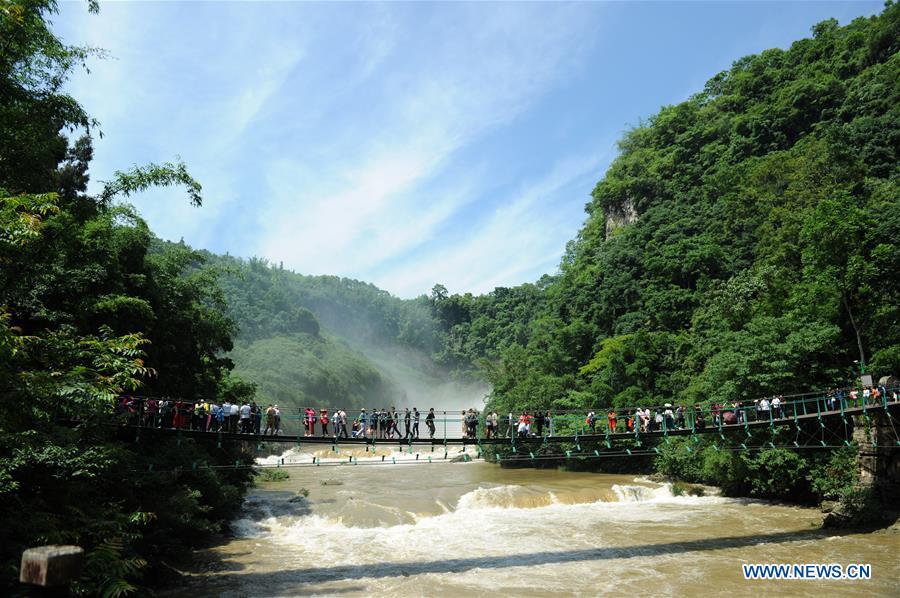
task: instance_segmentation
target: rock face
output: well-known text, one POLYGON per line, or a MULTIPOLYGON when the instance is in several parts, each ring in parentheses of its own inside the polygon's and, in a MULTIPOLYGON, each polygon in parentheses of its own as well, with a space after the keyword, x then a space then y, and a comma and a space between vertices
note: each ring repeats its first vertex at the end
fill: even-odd
POLYGON ((605 238, 607 241, 615 230, 623 226, 634 223, 638 219, 638 214, 633 200, 627 198, 620 206, 611 206, 606 209, 605 238))
POLYGON ((873 414, 867 423, 862 416, 854 416, 853 440, 860 447, 858 462, 860 486, 874 488, 884 499, 895 500, 900 497, 900 448, 895 427, 889 416, 883 412, 873 414))

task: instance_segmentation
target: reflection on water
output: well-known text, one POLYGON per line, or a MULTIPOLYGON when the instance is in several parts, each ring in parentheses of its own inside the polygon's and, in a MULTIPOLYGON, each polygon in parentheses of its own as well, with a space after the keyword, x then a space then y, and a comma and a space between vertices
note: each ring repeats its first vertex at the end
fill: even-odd
MULTIPOLYGON (((561 472, 552 470, 505 470, 487 463, 420 463, 411 465, 357 465, 290 469, 291 480, 259 487, 247 500, 245 517, 235 523, 236 537, 213 551, 220 561, 211 563, 208 571, 197 574, 179 594, 195 596, 280 596, 309 595, 460 596, 493 592, 509 595, 592 595, 628 592, 639 595, 690 595, 726 592, 741 597, 767 592, 793 596, 852 595, 900 596, 900 536, 890 533, 834 536, 815 530, 821 518, 817 510, 715 496, 674 497, 668 487, 627 476, 561 472), (744 581, 741 563, 820 563, 872 563, 873 581, 744 581), (297 498, 302 487, 310 490, 308 499, 297 498)), ((285 461, 311 462, 312 454, 294 450, 285 455, 285 461)), ((325 452, 317 456, 346 460, 347 456, 325 452)), ((381 448, 387 461, 402 455, 381 448)))

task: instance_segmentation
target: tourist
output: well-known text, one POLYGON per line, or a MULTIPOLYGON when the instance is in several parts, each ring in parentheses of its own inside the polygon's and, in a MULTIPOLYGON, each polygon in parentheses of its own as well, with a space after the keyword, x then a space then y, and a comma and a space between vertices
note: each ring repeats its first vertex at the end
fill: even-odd
POLYGON ((222 432, 225 427, 225 419, 226 421, 225 412, 224 404, 223 406, 216 406, 216 432, 222 432))
POLYGON ((527 433, 527 412, 523 411, 519 418, 518 424, 517 435, 520 437, 526 437, 527 433))
POLYGON ((472 439, 476 438, 477 434, 477 427, 478 419, 477 415, 474 410, 470 408, 466 414, 466 437, 472 439))
POLYGON ((334 438, 337 438, 339 436, 340 428, 340 412, 336 408, 332 414, 331 419, 333 434, 334 438))
POLYGON ((240 432, 244 434, 248 434, 251 432, 250 423, 250 406, 245 400, 239 409, 240 432))
POLYGON ((485 438, 489 439, 493 437, 494 426, 491 414, 487 414, 485 418, 485 438))
POLYGON ((404 438, 408 439, 412 437, 412 431, 411 424, 412 416, 409 408, 406 406, 404 414, 404 425, 405 431, 404 438))
POLYGON ((764 421, 770 419, 771 412, 770 411, 770 404, 768 398, 763 397, 759 402, 758 413, 758 418, 764 421))
POLYGON ((387 438, 388 431, 389 427, 389 417, 387 409, 382 409, 380 414, 379 421, 379 438, 387 438))
POLYGON ((158 423, 159 402, 156 398, 151 398, 147 401, 144 416, 144 426, 157 427, 158 423))
POLYGON ((372 408, 370 416, 369 427, 369 436, 374 439, 377 438, 378 418, 378 412, 377 408, 372 408))
MULTIPOLYGON (((554 434, 553 423, 554 425, 554 419, 552 416, 550 411, 548 410, 545 415, 545 422, 547 426, 548 430, 548 436, 553 436, 554 434)), ((496 412, 494 416, 496 419, 496 412)))
POLYGON ((534 417, 535 426, 535 430, 536 436, 540 437, 543 436, 544 418, 543 412, 537 411, 534 417))
POLYGON ((771 403, 771 407, 774 418, 778 419, 782 418, 782 401, 780 396, 774 396, 771 403))
POLYGON ((593 410, 589 410, 586 419, 586 423, 590 430, 593 435, 596 431, 595 429, 596 421, 595 413, 593 410))
POLYGON ((680 429, 685 427, 685 410, 683 405, 679 404, 675 411, 675 423, 676 427, 680 429))
POLYGON ((223 403, 222 407, 224 415, 224 428, 226 432, 230 431, 229 427, 230 427, 231 402, 227 398, 223 403))
POLYGON ((253 400, 250 405, 251 409, 251 430, 254 435, 259 435, 261 431, 261 411, 259 407, 255 402, 255 400, 253 400))
POLYGON ((308 406, 305 411, 306 431, 306 435, 311 437, 315 436, 315 431, 316 415, 315 410, 308 406))
POLYGON ((871 397, 872 403, 877 406, 881 401, 883 394, 879 387, 872 387, 871 397))
POLYGON ((266 409, 266 427, 263 435, 274 435, 275 429, 275 410, 272 404, 269 404, 266 409))
POLYGON ((413 409, 413 431, 412 436, 415 440, 419 438, 419 433, 420 413, 415 406, 413 409))
POLYGON ((610 408, 607 413, 608 423, 608 432, 612 434, 617 432, 617 414, 615 409, 610 408))
POLYGON ((319 417, 319 421, 321 425, 322 431, 322 436, 329 436, 328 429, 329 418, 327 409, 323 408, 320 408, 319 417))
POLYGON ((237 401, 236 401, 231 404, 230 421, 230 433, 238 433, 238 426, 240 415, 240 406, 237 401))
POLYGON ((208 424, 207 431, 212 432, 216 430, 217 425, 216 416, 217 410, 220 409, 218 405, 214 403, 209 403, 208 416, 208 424))
POLYGON ((694 405, 694 429, 699 430, 703 430, 705 427, 705 422, 703 417, 703 413, 700 405, 694 405))
POLYGON ((663 407, 662 416, 663 414, 663 429, 667 431, 674 429, 675 426, 674 413, 672 409, 672 405, 669 403, 665 403, 663 407))
POLYGON ((348 438, 347 419, 347 415, 345 411, 341 408, 339 417, 339 421, 341 428, 341 433, 339 437, 348 438))
POLYGON ((281 416, 281 412, 277 403, 274 407, 274 435, 280 435, 281 416))
POLYGON ((396 433, 397 438, 402 438, 399 427, 400 425, 400 416, 398 412, 395 407, 391 407, 391 437, 393 437, 393 434, 396 433))
POLYGON ((365 408, 361 408, 360 413, 357 419, 358 434, 354 437, 359 437, 366 438, 367 434, 367 419, 368 421, 366 410, 365 408))
POLYGON ((430 438, 433 439, 435 434, 435 425, 434 421, 435 417, 434 409, 430 408, 428 413, 426 417, 426 425, 429 430, 430 438))

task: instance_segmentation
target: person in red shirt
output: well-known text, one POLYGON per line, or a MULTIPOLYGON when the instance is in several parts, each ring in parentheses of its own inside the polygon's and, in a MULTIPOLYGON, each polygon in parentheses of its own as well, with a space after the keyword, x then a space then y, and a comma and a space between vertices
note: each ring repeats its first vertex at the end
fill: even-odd
POLYGON ((329 420, 328 413, 327 409, 322 408, 324 409, 320 409, 320 415, 319 419, 322 427, 322 435, 327 437, 328 433, 328 426, 329 420))

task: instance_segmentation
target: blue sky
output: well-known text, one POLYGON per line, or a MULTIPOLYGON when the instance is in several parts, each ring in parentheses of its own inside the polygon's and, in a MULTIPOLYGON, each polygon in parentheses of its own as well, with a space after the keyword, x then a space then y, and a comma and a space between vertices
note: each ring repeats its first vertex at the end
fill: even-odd
POLYGON ((811 25, 833 16, 843 23, 881 10, 880 2, 839 2, 491 4, 485 3, 102 3, 100 15, 88 15, 84 2, 63 3, 54 28, 66 41, 104 47, 115 58, 91 63, 91 73, 75 75, 70 90, 101 123, 104 138, 95 140, 94 185, 117 169, 181 156, 204 186, 204 207, 191 208, 184 193, 158 189, 131 198, 157 235, 225 254, 264 257, 306 274, 333 274, 367 280, 403 298, 425 293, 438 281, 454 292, 483 292, 532 280, 555 270, 567 242, 578 233, 592 189, 616 154, 615 142, 628 127, 701 89, 705 81, 740 57, 808 36, 811 25))

